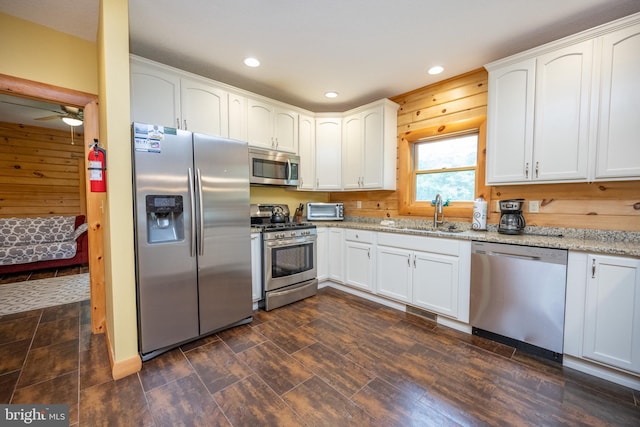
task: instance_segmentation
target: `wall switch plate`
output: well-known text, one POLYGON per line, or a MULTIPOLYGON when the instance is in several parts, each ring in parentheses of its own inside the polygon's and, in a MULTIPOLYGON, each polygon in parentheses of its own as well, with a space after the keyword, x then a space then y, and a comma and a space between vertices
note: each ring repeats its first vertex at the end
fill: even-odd
POLYGON ((495 210, 496 212, 500 212, 501 208, 500 210, 500 201, 498 201, 500 200, 496 201, 496 206, 495 210))
POLYGON ((539 201, 529 201, 529 212, 532 213, 539 213, 540 203, 539 201))
POLYGON ((356 201, 356 207, 357 209, 361 209, 362 207, 362 201, 356 201))

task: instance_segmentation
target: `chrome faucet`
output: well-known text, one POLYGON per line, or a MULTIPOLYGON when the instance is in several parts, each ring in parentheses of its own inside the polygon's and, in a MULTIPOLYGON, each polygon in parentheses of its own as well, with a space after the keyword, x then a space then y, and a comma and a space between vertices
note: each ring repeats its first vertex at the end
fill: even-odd
POLYGON ((438 224, 443 224, 444 222, 443 207, 443 202, 442 198, 440 194, 437 194, 435 198, 434 209, 434 227, 438 227, 438 224), (439 221, 438 218, 439 214, 442 214, 441 218, 439 221))

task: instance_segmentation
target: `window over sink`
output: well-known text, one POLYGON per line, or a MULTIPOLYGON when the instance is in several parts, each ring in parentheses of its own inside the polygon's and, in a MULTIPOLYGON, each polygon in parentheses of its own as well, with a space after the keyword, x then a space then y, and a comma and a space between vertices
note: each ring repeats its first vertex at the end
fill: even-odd
POLYGON ((473 201, 475 197, 478 139, 478 131, 474 132, 426 138, 413 143, 413 171, 414 195, 416 202, 430 202, 439 194, 446 200, 451 202, 464 201, 473 201))

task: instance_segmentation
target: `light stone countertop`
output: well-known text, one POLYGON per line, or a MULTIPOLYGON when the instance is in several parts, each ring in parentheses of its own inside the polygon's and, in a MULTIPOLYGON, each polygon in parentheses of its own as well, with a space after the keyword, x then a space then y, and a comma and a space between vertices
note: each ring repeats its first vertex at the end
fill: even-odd
POLYGON ((640 232, 609 231, 539 227, 527 227, 523 235, 509 235, 497 233, 497 225, 488 225, 488 231, 470 230, 471 223, 447 223, 435 229, 430 221, 395 220, 395 226, 380 225, 380 219, 363 218, 351 217, 341 221, 318 221, 313 223, 317 226, 347 228, 442 238, 490 242, 563 249, 603 254, 640 257, 640 232), (448 226, 455 226, 456 232, 447 232, 448 226))

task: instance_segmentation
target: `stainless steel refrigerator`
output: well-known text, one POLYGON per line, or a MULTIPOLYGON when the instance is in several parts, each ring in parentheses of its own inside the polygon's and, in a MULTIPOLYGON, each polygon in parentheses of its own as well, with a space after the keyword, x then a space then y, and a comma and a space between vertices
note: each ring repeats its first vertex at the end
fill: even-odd
POLYGON ((136 270, 139 338, 139 349, 143 360, 147 360, 177 345, 226 328, 252 321, 248 148, 246 143, 148 124, 132 123, 134 186, 136 270))

